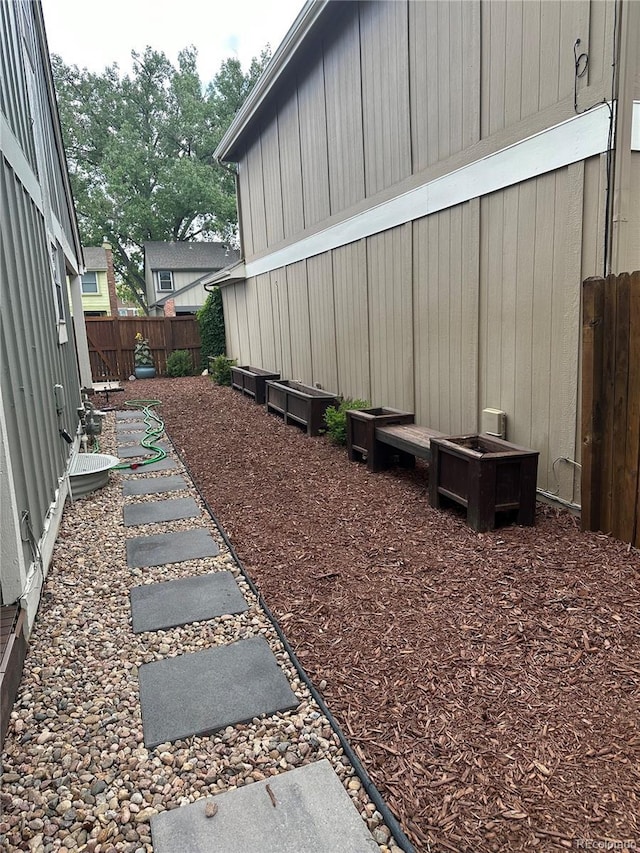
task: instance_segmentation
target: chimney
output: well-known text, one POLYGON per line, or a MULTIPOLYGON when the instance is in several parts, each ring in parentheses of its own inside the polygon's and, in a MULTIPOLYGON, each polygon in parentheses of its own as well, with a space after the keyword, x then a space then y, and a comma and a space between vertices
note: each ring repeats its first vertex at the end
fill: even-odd
POLYGON ((107 281, 110 306, 110 312, 111 316, 118 316, 118 299, 115 284, 115 276, 113 262, 112 246, 109 242, 104 241, 101 247, 105 250, 107 265, 107 281))

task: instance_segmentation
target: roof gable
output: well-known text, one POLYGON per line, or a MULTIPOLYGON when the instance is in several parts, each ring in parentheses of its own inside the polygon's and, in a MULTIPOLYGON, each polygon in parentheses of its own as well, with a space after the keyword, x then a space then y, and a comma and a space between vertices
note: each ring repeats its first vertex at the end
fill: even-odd
POLYGON ((203 242, 183 241, 181 242, 149 242, 144 244, 145 260, 145 267, 151 270, 159 270, 210 271, 220 269, 235 261, 239 256, 238 251, 230 248, 223 242, 203 242))
POLYGON ((108 268, 106 250, 102 247, 84 247, 83 245, 82 251, 84 259, 84 266, 87 271, 106 271, 108 268))

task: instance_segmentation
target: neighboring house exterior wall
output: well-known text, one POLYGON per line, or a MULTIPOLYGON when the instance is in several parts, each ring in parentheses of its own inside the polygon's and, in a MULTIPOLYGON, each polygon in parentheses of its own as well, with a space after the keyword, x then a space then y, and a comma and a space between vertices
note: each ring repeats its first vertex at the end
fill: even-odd
POLYGON ((238 259, 238 252, 219 242, 195 242, 156 243, 145 244, 145 282, 150 316, 162 316, 170 312, 173 317, 177 313, 193 313, 203 306, 208 296, 202 282, 208 273, 215 272, 238 259))
POLYGON ((118 316, 118 302, 111 244, 105 242, 101 247, 83 247, 84 267, 85 271, 82 277, 82 301, 84 313, 91 316, 118 316))
POLYGON ((78 444, 77 433, 81 378, 86 383, 89 364, 80 293, 80 244, 70 191, 39 2, 5 2, 0 5, 0 53, 4 67, 0 80, 0 271, 0 522, 0 589, 2 605, 19 601, 27 613, 27 635, 32 627, 67 492, 67 467, 78 444), (77 324, 72 321, 64 277, 69 279, 77 324), (62 429, 74 440, 71 446, 61 436, 62 429))
POLYGON ((99 314, 106 316, 110 316, 110 305, 106 271, 94 270, 86 270, 83 280, 83 284, 82 303, 84 312, 93 315, 99 314), (97 289, 97 293, 88 292, 84 283, 87 273, 89 278, 95 277, 97 289))
POLYGON ((625 175, 613 175, 623 188, 615 196, 608 264, 614 270, 640 267, 639 195, 640 104, 632 143, 633 99, 638 100, 638 4, 624 2, 617 23, 614 2, 532 0, 523 4, 480 0, 429 3, 397 2, 311 3, 301 13, 315 19, 303 36, 292 35, 289 57, 274 56, 272 82, 258 84, 215 154, 237 166, 246 279, 222 287, 230 356, 344 394, 416 412, 416 421, 451 434, 478 431, 482 408, 495 407, 508 413, 508 440, 540 450, 539 485, 569 501, 580 499, 577 467, 559 459, 579 460, 579 373, 581 280, 603 272, 607 191, 607 154, 611 98, 615 24, 627 49, 617 121, 628 127, 624 140, 619 132, 616 163, 625 162, 625 175), (586 74, 574 78, 574 43, 590 57, 586 74), (579 112, 574 111, 574 82, 579 112))

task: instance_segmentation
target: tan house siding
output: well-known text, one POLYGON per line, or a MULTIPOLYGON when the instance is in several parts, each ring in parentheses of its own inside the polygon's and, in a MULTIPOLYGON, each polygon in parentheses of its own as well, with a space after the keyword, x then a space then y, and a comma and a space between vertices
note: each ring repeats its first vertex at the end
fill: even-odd
POLYGON ((301 231, 305 226, 304 213, 301 151, 300 142, 297 91, 291 98, 281 105, 278 114, 278 130, 283 214, 284 236, 288 239, 301 231))
MULTIPOLYGON (((248 282, 225 287, 225 308, 232 312, 229 342, 233 356, 247 349, 242 339, 250 288, 256 287, 262 365, 343 394, 415 411, 417 421, 448 433, 478 430, 482 408, 497 407, 507 412, 508 439, 540 450, 539 486, 568 500, 579 498, 578 468, 565 460, 579 461, 580 281, 602 271, 605 259, 606 139, 608 109, 598 105, 612 94, 614 3, 583 0, 456 0, 434 3, 394 1, 331 4, 325 21, 281 84, 271 110, 264 108, 238 146, 248 282), (478 167, 469 180, 492 168, 491 156, 500 156, 515 175, 460 198, 451 178, 469 166, 478 167), (416 189, 435 199, 444 182, 453 191, 426 214, 411 207, 416 189), (598 140, 587 153, 557 164, 554 152, 571 148, 587 132, 598 140), (574 43, 590 57, 586 74, 577 80, 578 110, 574 110, 574 43), (402 200, 404 220, 378 225, 385 203, 402 200), (270 196, 274 222, 267 228, 260 193, 270 196), (360 215, 366 217, 368 233, 348 230, 360 215), (279 178, 282 198, 282 230, 275 195, 279 178), (563 146, 553 146, 555 128, 562 129, 563 146), (525 176, 516 167, 524 161, 534 166, 525 176), (530 156, 527 140, 539 145, 530 156)), ((625 218, 624 256, 640 266, 640 206, 634 205, 625 218)), ((628 194, 637 199, 640 188, 640 151, 628 155, 628 194)), ((640 92, 637 56, 631 74, 634 97, 640 92)), ((619 110, 631 110, 628 96, 619 110)))
POLYGON ((299 126, 304 213, 304 226, 308 227, 329 217, 330 209, 328 170, 328 152, 323 58, 321 52, 315 57, 309 57, 309 70, 306 77, 299 82, 298 93, 299 126))
POLYGON ((345 4, 345 17, 333 38, 326 42, 324 56, 324 76, 326 93, 328 158, 331 210, 332 214, 349 208, 365 197, 362 91, 359 18, 357 5, 345 4))
POLYGON ((410 111, 409 94, 408 3, 380 3, 364 3, 360 8, 361 54, 362 60, 362 96, 366 194, 370 196, 396 183, 411 174, 410 111))
POLYGON ((336 326, 336 346, 338 370, 337 389, 346 395, 367 400, 371 399, 370 358, 369 345, 369 315, 367 273, 366 240, 360 240, 332 251, 333 267, 334 299, 336 326))

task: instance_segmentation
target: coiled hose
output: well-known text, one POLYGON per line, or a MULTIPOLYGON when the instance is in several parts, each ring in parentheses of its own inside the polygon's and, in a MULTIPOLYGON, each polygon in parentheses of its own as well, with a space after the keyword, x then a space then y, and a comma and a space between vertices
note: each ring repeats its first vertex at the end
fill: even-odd
POLYGON ((145 425, 145 434, 140 443, 146 449, 154 451, 155 455, 143 460, 128 463, 124 462, 114 466, 114 470, 130 469, 134 470, 140 467, 165 459, 167 455, 166 451, 155 442, 163 434, 165 427, 163 420, 153 409, 161 405, 161 400, 127 400, 125 405, 139 409, 143 412, 145 425))

